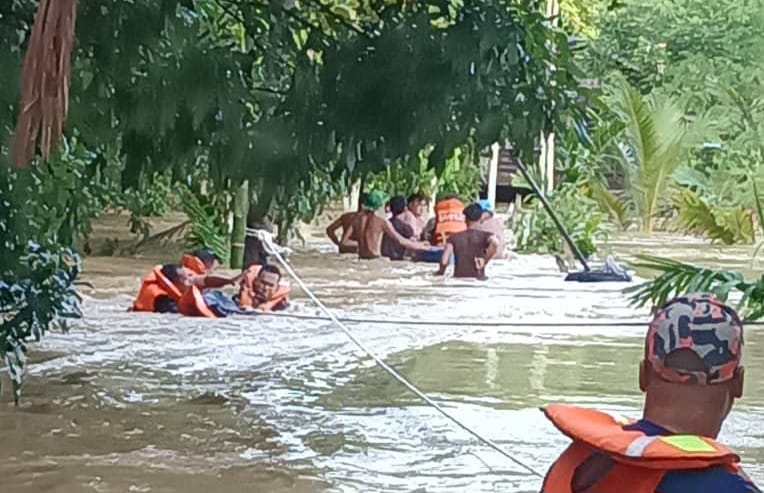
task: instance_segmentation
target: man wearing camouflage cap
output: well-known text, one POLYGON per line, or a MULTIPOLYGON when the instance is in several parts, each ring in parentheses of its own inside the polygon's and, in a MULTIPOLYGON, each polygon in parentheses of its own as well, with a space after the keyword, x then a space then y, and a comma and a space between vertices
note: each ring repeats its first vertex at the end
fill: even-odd
POLYGON ((735 453, 715 440, 735 400, 742 395, 744 370, 742 366, 743 326, 736 312, 711 295, 691 294, 675 298, 662 307, 651 322, 645 341, 645 357, 640 366, 639 381, 645 396, 643 419, 633 422, 621 421, 599 411, 564 405, 551 405, 543 409, 548 418, 573 442, 552 466, 544 481, 542 493, 740 493, 761 491, 744 475, 739 465, 740 459, 735 453))

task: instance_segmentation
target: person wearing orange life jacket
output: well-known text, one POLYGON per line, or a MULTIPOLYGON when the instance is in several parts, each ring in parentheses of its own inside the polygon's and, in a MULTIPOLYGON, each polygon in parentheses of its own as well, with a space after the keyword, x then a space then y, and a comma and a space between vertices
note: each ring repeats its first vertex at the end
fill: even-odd
POLYGON ((220 275, 213 272, 220 266, 220 257, 211 249, 207 248, 203 248, 196 251, 192 254, 186 254, 181 257, 181 265, 189 271, 191 282, 201 290, 219 288, 238 283, 242 276, 231 277, 220 275))
POLYGON ((448 236, 457 233, 465 231, 467 227, 463 212, 465 208, 463 203, 456 194, 444 194, 439 198, 434 207, 435 219, 431 239, 432 244, 438 246, 445 246, 448 236))
POLYGON ((541 493, 740 493, 760 491, 741 470, 738 456, 715 439, 735 400, 742 396, 744 371, 742 365, 743 326, 736 312, 711 295, 690 294, 675 298, 663 306, 651 322, 645 342, 645 357, 640 366, 639 383, 646 396, 642 420, 626 423, 599 411, 557 404, 542 409, 559 430, 574 441, 548 471, 541 493))
POLYGON ((290 290, 288 286, 281 284, 282 274, 277 266, 268 264, 263 266, 253 265, 246 269, 241 285, 238 302, 240 307, 247 309, 253 309, 263 311, 275 311, 282 310, 288 307, 288 295, 290 290))
POLYGON ((167 264, 161 266, 157 266, 143 278, 141 287, 132 307, 132 311, 163 313, 178 313, 178 301, 191 285, 190 277, 186 269, 176 264, 167 264))

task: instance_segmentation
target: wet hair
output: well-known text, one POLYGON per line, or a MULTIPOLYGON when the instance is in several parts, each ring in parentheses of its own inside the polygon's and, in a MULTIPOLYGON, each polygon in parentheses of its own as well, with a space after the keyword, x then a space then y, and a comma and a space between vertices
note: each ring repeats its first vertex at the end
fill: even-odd
POLYGON ((482 217, 483 211, 481 207, 477 204, 471 204, 465 208, 463 212, 467 221, 472 222, 478 222, 482 217))
POLYGON ((219 256, 212 249, 208 248, 203 248, 194 252, 194 256, 195 256, 204 263, 208 263, 212 264, 215 260, 220 261, 219 256))
POLYGON ((176 264, 166 264, 161 267, 161 271, 162 275, 168 279, 169 281, 174 283, 178 281, 179 275, 180 265, 176 264))
POLYGON ((407 201, 409 204, 416 201, 420 201, 424 202, 427 200, 425 196, 423 194, 419 193, 413 193, 415 194, 411 194, 408 198, 407 201))
POLYGON ((263 274, 266 273, 270 273, 278 275, 279 279, 280 280, 282 276, 280 269, 275 265, 271 264, 266 264, 265 266, 264 264, 258 274, 258 277, 263 274))
POLYGON ((390 203, 389 201, 391 211, 394 215, 398 215, 405 211, 407 203, 406 198, 400 195, 391 198, 390 203))

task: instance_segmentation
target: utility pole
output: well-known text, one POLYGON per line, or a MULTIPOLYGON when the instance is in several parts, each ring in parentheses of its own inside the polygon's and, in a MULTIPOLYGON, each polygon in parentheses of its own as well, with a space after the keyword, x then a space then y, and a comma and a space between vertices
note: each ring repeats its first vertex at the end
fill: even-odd
MULTIPOLYGON (((555 133, 551 132, 545 136, 542 130, 540 137, 540 152, 539 165, 543 181, 544 192, 547 194, 551 193, 554 187, 555 140, 555 133)), ((546 7, 546 15, 551 23, 551 27, 556 28, 559 23, 560 8, 558 0, 547 0, 546 7)))

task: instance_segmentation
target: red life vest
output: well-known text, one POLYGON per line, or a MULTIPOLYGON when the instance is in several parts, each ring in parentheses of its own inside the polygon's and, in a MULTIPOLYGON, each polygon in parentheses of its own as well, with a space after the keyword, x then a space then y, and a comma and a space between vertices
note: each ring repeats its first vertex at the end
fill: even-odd
POLYGON ((184 254, 181 259, 181 266, 186 268, 194 274, 199 275, 203 275, 207 273, 206 265, 197 257, 193 255, 189 254, 184 254))
POLYGON ((216 314, 211 310, 203 299, 202 292, 197 286, 191 286, 180 298, 178 301, 178 312, 183 315, 189 316, 213 318, 217 318, 216 314))
POLYGON ((132 310, 140 312, 155 312, 155 301, 161 296, 168 296, 173 300, 177 302, 181 296, 181 292, 173 283, 162 274, 161 270, 162 266, 160 265, 154 267, 143 279, 138 295, 133 304, 132 310))
POLYGON ((597 481, 580 491, 603 493, 654 493, 667 471, 701 469, 719 465, 727 467, 732 471, 738 471, 739 457, 728 448, 709 438, 691 435, 650 436, 638 431, 628 431, 623 428, 626 423, 600 411, 559 404, 554 404, 542 409, 546 415, 562 433, 574 441, 551 467, 544 481, 542 493, 574 493, 573 485, 574 477, 579 467, 596 454, 603 454, 612 460, 612 465, 606 462, 607 469, 593 479, 597 481))
POLYGON ((271 311, 279 304, 287 299, 290 292, 290 286, 284 283, 280 283, 276 290, 269 300, 260 304, 256 304, 255 299, 255 295, 253 289, 253 284, 262 267, 259 265, 251 265, 245 272, 241 283, 239 295, 239 305, 243 308, 252 308, 263 311, 271 311))
POLYGON ((438 201, 434 207, 435 219, 435 226, 433 238, 433 244, 441 246, 445 245, 447 236, 467 230, 464 214, 464 204, 457 198, 452 198, 438 201))

